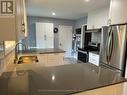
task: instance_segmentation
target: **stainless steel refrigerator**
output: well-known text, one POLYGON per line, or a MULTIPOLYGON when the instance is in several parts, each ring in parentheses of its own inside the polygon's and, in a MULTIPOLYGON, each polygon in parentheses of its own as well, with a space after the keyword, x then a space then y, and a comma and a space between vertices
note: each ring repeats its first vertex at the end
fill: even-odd
POLYGON ((127 35, 127 24, 115 24, 117 25, 112 25, 108 27, 103 27, 102 29, 101 50, 101 59, 100 57, 101 65, 102 65, 106 66, 112 69, 112 70, 116 70, 119 71, 121 76, 124 76, 125 75, 126 55, 127 50, 126 52, 127 37, 126 39, 127 35))

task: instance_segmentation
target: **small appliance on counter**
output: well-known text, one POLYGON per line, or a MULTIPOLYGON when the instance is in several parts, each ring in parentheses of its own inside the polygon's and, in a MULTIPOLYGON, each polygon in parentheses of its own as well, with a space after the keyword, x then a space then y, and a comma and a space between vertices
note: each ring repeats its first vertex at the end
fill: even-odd
POLYGON ((112 25, 108 27, 103 27, 102 30, 102 34, 101 49, 101 66, 104 66, 111 69, 112 70, 116 72, 122 76, 125 76, 126 55, 127 55, 126 53, 127 53, 126 49, 127 41, 126 36, 127 38, 127 24, 115 24, 117 25, 112 25))

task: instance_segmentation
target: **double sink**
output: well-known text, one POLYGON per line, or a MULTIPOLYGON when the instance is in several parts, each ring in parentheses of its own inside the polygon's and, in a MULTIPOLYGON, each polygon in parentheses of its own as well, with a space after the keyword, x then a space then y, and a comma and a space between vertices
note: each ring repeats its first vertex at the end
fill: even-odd
POLYGON ((20 56, 18 60, 18 64, 26 64, 39 62, 38 59, 38 57, 36 56, 20 56))
POLYGON ((24 46, 25 52, 27 50, 27 46, 24 44, 19 42, 19 43, 16 44, 15 49, 15 58, 14 63, 17 64, 22 64, 33 63, 37 63, 38 61, 38 57, 34 55, 35 56, 31 55, 33 56, 21 56, 18 58, 19 45, 20 45, 24 46))

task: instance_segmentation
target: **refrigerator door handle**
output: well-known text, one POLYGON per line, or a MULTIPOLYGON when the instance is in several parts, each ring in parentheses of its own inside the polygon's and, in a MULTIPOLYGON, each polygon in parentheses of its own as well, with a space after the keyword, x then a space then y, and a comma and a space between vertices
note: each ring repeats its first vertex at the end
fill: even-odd
POLYGON ((106 54, 106 58, 108 63, 108 65, 111 59, 113 48, 113 32, 111 28, 108 35, 107 43, 106 54))
POLYGON ((106 60, 108 63, 108 48, 109 36, 109 32, 107 37, 106 44, 106 60))
POLYGON ((113 38, 114 34, 113 36, 113 31, 111 30, 110 38, 111 37, 109 44, 110 42, 109 49, 109 62, 111 59, 113 48, 114 43, 113 38))

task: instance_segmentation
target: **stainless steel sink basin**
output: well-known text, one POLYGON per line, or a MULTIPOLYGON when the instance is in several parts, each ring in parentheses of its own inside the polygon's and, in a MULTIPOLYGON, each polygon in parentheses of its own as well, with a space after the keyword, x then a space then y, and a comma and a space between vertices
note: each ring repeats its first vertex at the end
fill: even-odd
POLYGON ((21 56, 20 58, 19 56, 18 64, 28 64, 26 63, 30 64, 28 63, 34 63, 38 62, 38 60, 37 56, 21 56))

